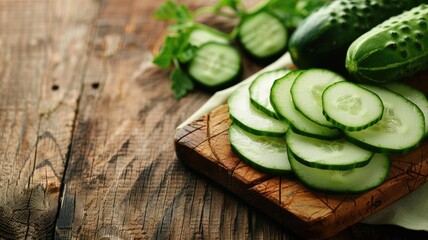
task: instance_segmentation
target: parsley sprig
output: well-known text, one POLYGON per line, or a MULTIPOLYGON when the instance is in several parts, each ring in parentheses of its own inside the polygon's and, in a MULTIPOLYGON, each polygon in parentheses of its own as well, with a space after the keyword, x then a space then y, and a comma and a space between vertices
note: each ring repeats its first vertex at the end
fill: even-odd
POLYGON ((310 13, 326 4, 327 3, 333 0, 296 0, 292 1, 280 0, 264 0, 265 2, 266 8, 270 11, 274 13, 284 21, 284 25, 289 29, 294 29, 298 26, 300 22, 304 20, 310 13))
POLYGON ((227 14, 225 8, 229 8, 233 10, 232 13, 238 13, 239 11, 238 1, 230 0, 223 0, 214 5, 200 8, 193 12, 191 12, 189 8, 183 4, 180 4, 173 0, 166 0, 157 10, 155 13, 155 18, 159 20, 170 21, 174 23, 168 27, 169 32, 165 39, 163 47, 158 55, 154 58, 153 63, 162 68, 174 67, 170 75, 171 83, 171 88, 176 99, 180 99, 195 88, 192 80, 188 74, 182 69, 181 64, 189 62, 193 57, 197 48, 189 43, 189 37, 190 31, 194 26, 198 24, 195 19, 200 15, 209 13, 223 15, 228 14, 231 18, 230 10, 227 14))

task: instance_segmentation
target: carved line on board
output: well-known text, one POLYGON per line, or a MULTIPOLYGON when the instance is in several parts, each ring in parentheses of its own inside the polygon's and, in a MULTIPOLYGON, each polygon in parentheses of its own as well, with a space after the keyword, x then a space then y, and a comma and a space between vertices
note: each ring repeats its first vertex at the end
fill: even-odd
POLYGON ((216 152, 214 151, 214 147, 212 146, 211 137, 212 139, 210 128, 210 118, 211 114, 208 114, 206 120, 206 127, 207 125, 206 131, 207 139, 209 147, 215 158, 215 162, 217 163, 220 162, 220 158, 216 152))

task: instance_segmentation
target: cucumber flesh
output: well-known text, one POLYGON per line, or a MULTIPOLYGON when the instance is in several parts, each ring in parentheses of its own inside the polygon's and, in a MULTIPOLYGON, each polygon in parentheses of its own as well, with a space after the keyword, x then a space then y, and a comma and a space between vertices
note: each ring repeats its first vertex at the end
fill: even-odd
POLYGON ((263 59, 278 55, 285 51, 287 43, 287 31, 284 25, 277 17, 266 11, 259 11, 244 18, 240 25, 238 36, 241 43, 246 51, 256 58, 263 59))
POLYGON ((341 132, 337 129, 329 128, 318 124, 310 120, 298 111, 296 109, 293 102, 290 91, 295 79, 303 72, 295 70, 287 74, 283 77, 274 82, 272 87, 270 96, 272 105, 279 118, 289 122, 292 129, 297 132, 305 135, 319 138, 324 139, 335 139, 340 138, 341 132))
POLYGON ((250 96, 251 102, 254 106, 268 115, 276 118, 276 114, 270 102, 270 90, 274 82, 281 77, 282 77, 291 70, 280 69, 282 70, 276 70, 263 73, 256 78, 250 85, 250 96))
POLYGON ((245 162, 256 169, 273 174, 282 174, 291 172, 291 168, 288 159, 286 143, 284 138, 254 135, 245 131, 235 124, 232 124, 229 128, 229 137, 232 150, 245 162))
POLYGON ((286 122, 270 117, 264 113, 253 106, 250 101, 249 86, 248 84, 243 86, 238 89, 229 97, 228 102, 230 118, 231 118, 233 122, 245 130, 256 135, 262 135, 279 137, 281 136, 285 136, 288 126, 286 122))
POLYGON ((364 166, 368 164, 373 155, 373 152, 361 148, 343 139, 333 140, 324 140, 305 136, 297 134, 290 130, 287 132, 286 139, 287 145, 294 158, 301 163, 310 167, 322 169, 339 170, 347 170, 364 166))
POLYGON ((323 92, 322 97, 323 113, 327 120, 337 127, 349 131, 356 131, 364 129, 375 124, 382 118, 383 112, 383 104, 380 98, 374 93, 351 82, 343 81, 331 85, 323 92))
POLYGON ((377 94, 381 99, 384 105, 384 110, 382 119, 379 122, 372 126, 360 131, 344 131, 345 135, 347 136, 348 140, 364 148, 369 149, 375 152, 394 153, 404 153, 409 151, 419 145, 425 134, 425 120, 422 112, 416 105, 400 95, 382 87, 370 85, 360 85, 377 94))
POLYGON ((309 119, 320 125, 333 128, 335 126, 327 120, 323 113, 322 100, 322 95, 325 89, 329 86, 333 84, 341 81, 345 81, 345 79, 339 75, 331 71, 322 69, 311 69, 303 72, 295 81, 291 89, 291 94, 295 108, 300 112, 309 119))
POLYGON ((388 89, 401 95, 418 106, 422 112, 424 116, 425 122, 425 136, 428 136, 428 101, 426 96, 422 91, 402 82, 391 82, 389 83, 383 84, 382 86, 388 89))
POLYGON ((215 42, 219 43, 228 44, 229 43, 229 39, 222 33, 208 27, 206 27, 202 25, 200 27, 198 24, 198 27, 193 28, 190 33, 189 36, 189 43, 193 45, 194 46, 199 47, 209 42, 215 42))
POLYGON ((374 155, 368 164, 362 167, 349 170, 332 170, 320 169, 307 166, 296 160, 289 151, 288 158, 294 174, 306 185, 314 189, 331 192, 340 193, 358 193, 365 192, 382 184, 388 177, 390 170, 391 163, 386 155, 378 153, 374 154, 374 155))
POLYGON ((242 66, 240 54, 235 48, 227 44, 224 44, 212 42, 208 42, 197 49, 194 57, 189 64, 188 71, 189 75, 198 83, 205 87, 212 88, 214 89, 229 85, 239 78, 242 66))

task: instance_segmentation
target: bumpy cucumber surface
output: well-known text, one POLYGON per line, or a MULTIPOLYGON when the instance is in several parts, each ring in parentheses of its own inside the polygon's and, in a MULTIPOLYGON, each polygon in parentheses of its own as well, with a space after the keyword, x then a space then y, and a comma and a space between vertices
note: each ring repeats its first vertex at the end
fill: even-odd
POLYGON ((289 49, 294 63, 300 68, 309 68, 313 67, 324 68, 345 72, 345 60, 347 50, 351 43, 361 35, 385 20, 402 12, 402 11, 410 9, 426 1, 420 0, 336 0, 313 13, 300 24, 289 40, 289 49))
POLYGON ((379 82, 387 82, 397 80, 412 75, 417 72, 428 67, 428 4, 423 4, 399 15, 390 18, 372 29, 354 41, 348 50, 346 60, 346 67, 352 76, 362 81, 379 82))

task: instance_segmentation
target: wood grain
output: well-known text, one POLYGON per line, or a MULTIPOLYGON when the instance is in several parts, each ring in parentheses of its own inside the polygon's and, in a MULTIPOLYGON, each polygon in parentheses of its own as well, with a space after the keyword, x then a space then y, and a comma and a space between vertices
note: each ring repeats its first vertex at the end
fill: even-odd
MULTIPOLYGON (((65 174, 63 202, 59 215, 57 226, 57 237, 67 239, 72 238, 89 239, 113 236, 125 239, 139 239, 154 236, 161 238, 176 236, 187 238, 191 236, 209 237, 217 234, 229 236, 240 228, 247 229, 248 212, 243 210, 236 200, 230 200, 219 190, 214 191, 187 171, 175 158, 173 138, 176 126, 206 101, 209 95, 201 92, 193 93, 180 101, 174 100, 169 86, 168 71, 163 71, 152 65, 153 52, 164 33, 167 24, 153 20, 152 15, 158 4, 139 1, 106 1, 100 10, 99 16, 96 21, 96 35, 92 43, 87 70, 84 76, 84 82, 70 155, 69 166, 65 174), (228 225, 232 221, 236 221, 236 225, 228 225), (225 222, 219 220, 231 218, 225 222), (226 218, 224 211, 229 211, 226 218)), ((245 75, 260 68, 254 65, 246 64, 245 75)), ((247 236, 247 231, 240 231, 236 236, 247 236)))
POLYGON ((206 100, 209 95, 192 93, 186 98, 178 101, 173 98, 170 89, 167 71, 162 71, 151 64, 154 49, 165 30, 166 24, 153 20, 152 15, 157 4, 144 1, 106 1, 102 7, 95 24, 95 35, 89 55, 88 69, 84 76, 84 82, 72 145, 69 166, 65 175, 63 203, 57 225, 57 236, 61 238, 96 239, 109 236, 124 239, 140 239, 156 235, 160 237, 181 232, 185 236, 189 234, 187 226, 195 217, 199 218, 203 205, 197 205, 189 214, 185 209, 195 201, 199 201, 188 192, 205 190, 205 185, 186 173, 184 168, 174 160, 174 150, 173 139, 175 127, 206 100))
MULTIPOLYGON (((264 213, 250 206, 238 196, 200 174, 188 168, 176 158, 174 143, 175 127, 196 110, 211 96, 197 89, 179 102, 173 98, 168 77, 170 69, 160 70, 151 64, 153 56, 160 46, 168 23, 156 21, 152 14, 161 2, 130 0, 0 0, 0 239, 250 239, 301 239, 264 213)), ((337 235, 333 239, 426 239, 426 232, 409 231, 398 227, 357 224, 337 235)), ((231 29, 233 22, 207 15, 201 17, 201 21, 225 30, 231 29)), ((245 65, 244 78, 262 67, 244 58, 245 65)), ((192 9, 216 1, 180 0, 192 9)), ((249 184, 256 185, 269 177, 255 174, 249 184)))
POLYGON ((0 154, 1 158, 0 173, 0 237, 7 239, 48 238, 53 236, 64 169, 66 164, 81 85, 81 73, 85 70, 86 44, 90 30, 90 23, 96 12, 96 7, 86 1, 64 0, 55 1, 41 0, 36 1, 14 0, 2 0, 0 4, 0 63, 0 82, 1 86, 0 105, 0 154), (78 7, 83 4, 87 5, 83 11, 78 7))

